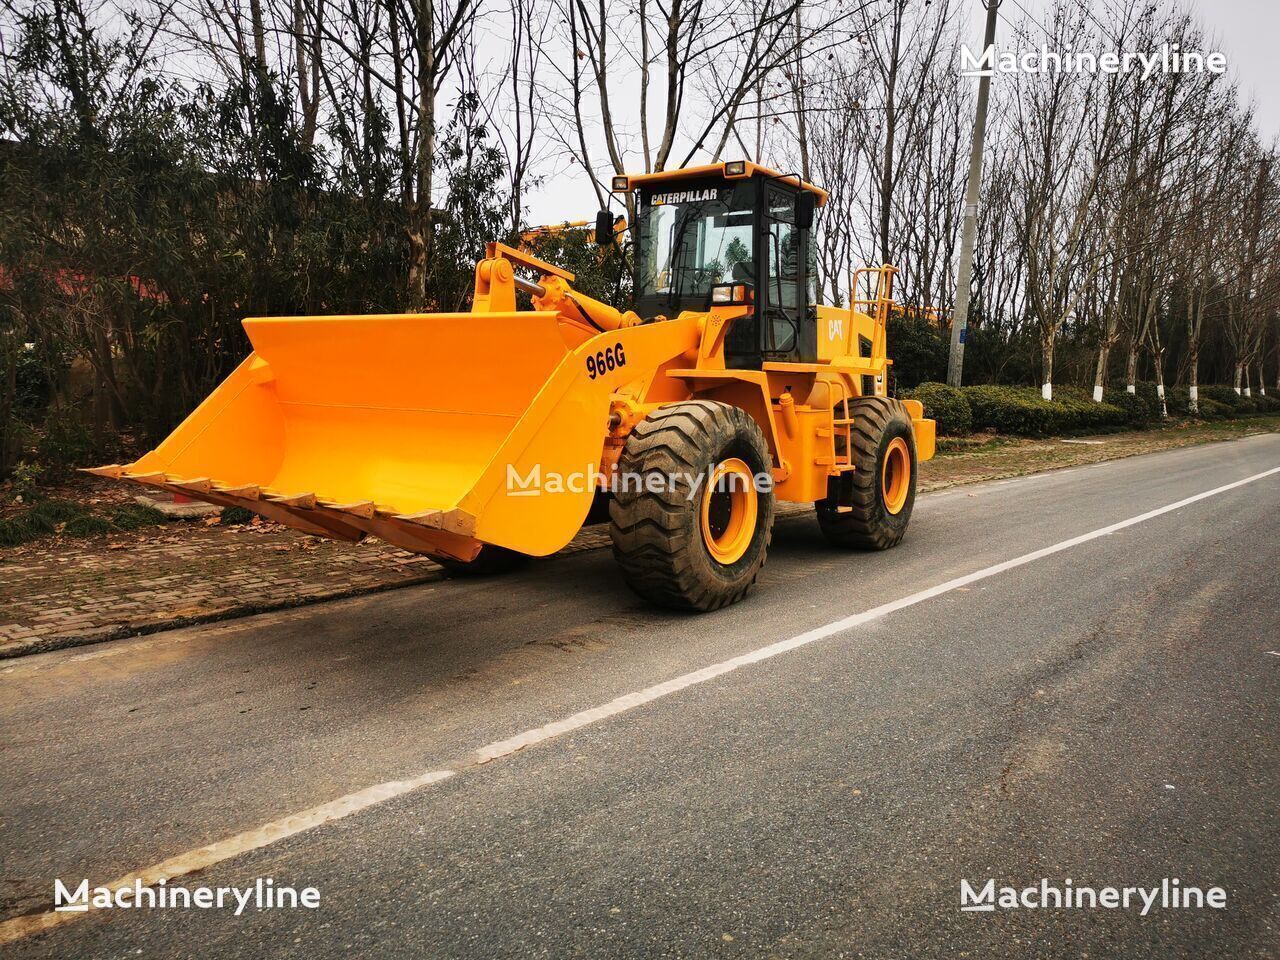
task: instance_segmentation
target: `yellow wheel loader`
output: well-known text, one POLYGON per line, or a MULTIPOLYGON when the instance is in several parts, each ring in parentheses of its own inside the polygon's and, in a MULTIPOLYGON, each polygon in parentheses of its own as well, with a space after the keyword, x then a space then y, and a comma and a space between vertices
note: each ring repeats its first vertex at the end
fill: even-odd
MULTIPOLYGON (((550 555, 565 546, 585 523, 608 516, 616 559, 635 592, 660 605, 709 611, 744 597, 765 560, 777 500, 815 504, 820 530, 837 547, 880 550, 900 542, 912 511, 918 464, 934 454, 935 430, 919 403, 888 398, 885 325, 892 305, 893 266, 864 268, 851 277, 851 290, 872 292, 846 309, 815 305, 812 225, 826 191, 749 162, 737 161, 614 179, 613 191, 634 194, 634 310, 622 311, 573 290, 573 275, 526 252, 492 242, 476 269, 474 302, 469 313, 255 318, 243 321, 254 351, 160 446, 133 463, 90 471, 250 511, 314 535, 355 542, 370 535, 437 558, 459 573, 490 571, 522 557, 550 555), (518 308, 517 291, 531 295, 532 311, 518 308)), ((613 218, 602 211, 596 235, 611 240, 613 218)))

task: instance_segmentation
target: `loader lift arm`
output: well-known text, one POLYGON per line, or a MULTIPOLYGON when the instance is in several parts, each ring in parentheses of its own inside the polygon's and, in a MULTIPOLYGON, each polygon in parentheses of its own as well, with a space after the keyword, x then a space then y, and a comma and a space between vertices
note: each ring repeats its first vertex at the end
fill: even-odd
POLYGON ((489 242, 486 249, 486 257, 477 264, 473 312, 500 312, 516 310, 516 290, 523 291, 531 296, 535 309, 556 314, 569 323, 581 324, 595 332, 619 329, 640 324, 640 318, 632 311, 622 311, 573 289, 574 274, 528 253, 499 242, 489 242), (515 274, 514 266, 521 266, 538 272, 541 278, 537 283, 515 274))

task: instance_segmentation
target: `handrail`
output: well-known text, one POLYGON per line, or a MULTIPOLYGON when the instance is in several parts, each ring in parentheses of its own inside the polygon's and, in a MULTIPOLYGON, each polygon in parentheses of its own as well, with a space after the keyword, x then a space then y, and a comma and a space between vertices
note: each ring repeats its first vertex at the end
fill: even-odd
POLYGON ((873 345, 872 357, 887 357, 887 323, 894 303, 893 296, 893 283, 898 267, 886 263, 877 267, 868 266, 856 269, 853 273, 850 286, 851 309, 856 311, 861 307, 869 308, 864 311, 871 316, 876 325, 876 341, 873 345), (875 296, 871 299, 856 299, 859 279, 865 274, 869 275, 876 274, 875 296))

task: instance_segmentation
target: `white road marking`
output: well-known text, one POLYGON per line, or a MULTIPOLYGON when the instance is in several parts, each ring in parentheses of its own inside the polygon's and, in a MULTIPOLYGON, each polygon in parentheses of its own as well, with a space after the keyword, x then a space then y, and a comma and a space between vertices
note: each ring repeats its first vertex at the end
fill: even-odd
POLYGON ((622 696, 608 703, 480 748, 474 756, 479 763, 485 763, 511 754, 530 746, 579 729, 751 664, 759 663, 944 594, 1146 521, 1216 495, 1280 472, 1280 466, 1055 544, 979 570, 775 643, 645 689, 622 696))
MULTIPOLYGON (((466 768, 504 758, 529 747, 570 733, 747 666, 779 656, 920 603, 1061 552, 1279 473, 1279 466, 1175 502, 939 584, 761 648, 617 698, 602 705, 489 744, 449 768, 425 772, 410 779, 378 784, 210 845, 183 853, 109 884, 112 889, 132 885, 140 877, 146 886, 189 874, 402 795, 449 778, 466 768)), ((23 916, 0 923, 0 945, 40 932, 85 915, 51 911, 23 916)))
MULTIPOLYGON (((258 849, 325 823, 343 818, 398 796, 454 776, 454 770, 437 770, 424 773, 407 780, 386 782, 372 786, 206 846, 191 850, 102 886, 115 890, 134 887, 139 878, 144 886, 151 886, 204 869, 249 851, 258 849)), ((82 915, 89 910, 88 905, 23 916, 0 923, 0 945, 41 932, 82 915)))

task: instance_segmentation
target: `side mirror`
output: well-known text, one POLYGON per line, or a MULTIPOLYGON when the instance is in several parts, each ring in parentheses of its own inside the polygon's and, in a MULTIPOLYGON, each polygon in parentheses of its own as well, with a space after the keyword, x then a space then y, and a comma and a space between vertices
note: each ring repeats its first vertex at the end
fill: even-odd
POLYGON ((614 216, 609 210, 600 210, 596 215, 594 235, 596 244, 601 246, 613 244, 615 238, 614 229, 614 216))
POLYGON ((796 220, 798 228, 807 230, 812 227, 815 214, 815 195, 806 190, 801 192, 797 199, 796 210, 796 220))

